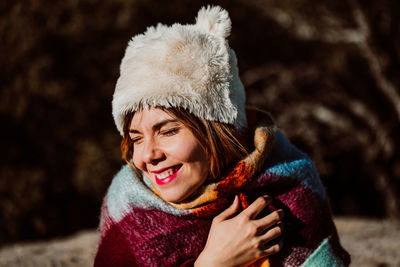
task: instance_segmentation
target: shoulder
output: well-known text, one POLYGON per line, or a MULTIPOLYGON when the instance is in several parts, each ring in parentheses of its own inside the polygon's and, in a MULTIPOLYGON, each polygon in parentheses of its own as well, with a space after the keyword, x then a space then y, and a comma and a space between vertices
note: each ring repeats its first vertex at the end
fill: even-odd
POLYGON ((129 211, 129 206, 137 202, 140 198, 135 197, 144 193, 140 191, 146 190, 144 185, 140 186, 139 180, 137 176, 134 172, 129 165, 124 165, 121 169, 114 177, 110 186, 107 193, 104 203, 107 207, 110 215, 115 221, 120 221, 129 211))
POLYGON ((325 199, 326 198, 326 194, 320 179, 317 169, 311 159, 292 144, 290 142, 282 132, 278 130, 276 133, 275 141, 265 165, 265 173, 275 175, 281 177, 289 177, 297 180, 316 193, 325 199))

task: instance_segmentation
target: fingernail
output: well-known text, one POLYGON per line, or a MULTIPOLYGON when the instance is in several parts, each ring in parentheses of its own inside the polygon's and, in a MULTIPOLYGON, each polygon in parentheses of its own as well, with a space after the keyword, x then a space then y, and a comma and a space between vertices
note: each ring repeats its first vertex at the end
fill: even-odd
POLYGON ((268 195, 264 195, 263 197, 266 201, 268 205, 269 204, 272 202, 272 198, 268 195))
POLYGON ((279 217, 282 219, 283 218, 285 214, 283 210, 281 209, 279 210, 278 211, 279 217))

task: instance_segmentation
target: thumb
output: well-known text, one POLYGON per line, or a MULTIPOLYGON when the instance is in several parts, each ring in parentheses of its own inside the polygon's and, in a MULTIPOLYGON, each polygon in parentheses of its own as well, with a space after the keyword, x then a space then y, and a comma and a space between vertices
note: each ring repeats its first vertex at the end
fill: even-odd
POLYGON ((234 200, 230 206, 215 217, 215 221, 216 220, 220 222, 228 219, 234 216, 237 212, 239 208, 239 199, 237 195, 236 195, 234 199, 234 200))

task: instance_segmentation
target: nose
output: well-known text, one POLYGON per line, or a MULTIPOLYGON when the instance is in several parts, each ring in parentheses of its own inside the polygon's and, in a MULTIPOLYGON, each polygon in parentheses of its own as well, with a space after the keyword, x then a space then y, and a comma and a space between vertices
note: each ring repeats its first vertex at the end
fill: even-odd
POLYGON ((156 164, 160 161, 164 159, 165 156, 161 149, 159 148, 157 144, 153 138, 147 139, 149 140, 144 141, 142 153, 142 159, 145 164, 151 164, 155 165, 156 164))

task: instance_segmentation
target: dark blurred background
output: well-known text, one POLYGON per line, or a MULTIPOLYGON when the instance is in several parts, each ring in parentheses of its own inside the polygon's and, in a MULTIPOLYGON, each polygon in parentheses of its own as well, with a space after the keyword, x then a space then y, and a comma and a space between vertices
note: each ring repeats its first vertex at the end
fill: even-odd
POLYGON ((101 201, 112 178, 122 164, 119 148, 120 136, 115 128, 111 114, 111 103, 114 86, 119 74, 119 65, 127 43, 132 36, 159 22, 170 24, 175 22, 192 23, 200 6, 217 3, 229 11, 233 24, 230 43, 238 55, 241 77, 247 89, 247 103, 270 111, 280 127, 292 141, 315 161, 327 190, 335 214, 400 219, 400 213, 400 137, 400 2, 387 0, 344 1, 276 0, 184 1, 108 0, 104 1, 82 0, 47 1, 41 0, 13 1, 9 0, 0 2, 0 82, 1 86, 0 97, 0 244, 65 235, 83 228, 97 227, 101 201))

